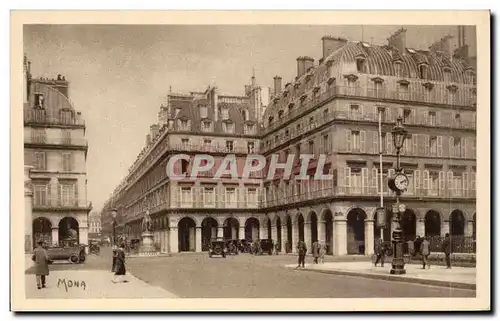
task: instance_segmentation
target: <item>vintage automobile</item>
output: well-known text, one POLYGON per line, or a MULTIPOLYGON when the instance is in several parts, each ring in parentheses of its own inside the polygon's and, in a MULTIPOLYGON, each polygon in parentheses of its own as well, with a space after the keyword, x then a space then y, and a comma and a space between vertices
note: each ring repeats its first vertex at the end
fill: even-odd
POLYGON ((72 263, 76 264, 85 262, 86 256, 85 245, 72 244, 60 244, 49 248, 48 246, 47 251, 50 261, 68 260, 72 263))
POLYGON ((260 254, 265 253, 272 255, 274 250, 274 243, 272 239, 260 239, 260 254))
POLYGON ((92 254, 99 255, 100 253, 100 249, 99 242, 95 241, 89 241, 89 252, 92 254))
POLYGON ((229 255, 237 255, 239 251, 238 244, 238 240, 226 240, 226 244, 227 252, 229 255))
POLYGON ((251 241, 244 239, 240 239, 239 242, 239 252, 244 253, 251 253, 252 243, 251 241))
POLYGON ((224 258, 226 257, 227 253, 226 241, 222 238, 215 238, 217 239, 213 239, 210 241, 209 250, 209 256, 210 258, 216 255, 222 256, 224 258))

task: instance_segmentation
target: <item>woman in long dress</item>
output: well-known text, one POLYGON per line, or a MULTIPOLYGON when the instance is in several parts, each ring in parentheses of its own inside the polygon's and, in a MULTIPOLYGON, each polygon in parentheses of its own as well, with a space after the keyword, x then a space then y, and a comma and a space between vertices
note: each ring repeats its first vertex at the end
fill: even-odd
POLYGON ((125 254, 124 247, 125 249, 125 244, 121 244, 119 248, 116 251, 116 258, 115 273, 113 281, 113 283, 126 282, 128 282, 123 278, 126 274, 125 259, 125 254))

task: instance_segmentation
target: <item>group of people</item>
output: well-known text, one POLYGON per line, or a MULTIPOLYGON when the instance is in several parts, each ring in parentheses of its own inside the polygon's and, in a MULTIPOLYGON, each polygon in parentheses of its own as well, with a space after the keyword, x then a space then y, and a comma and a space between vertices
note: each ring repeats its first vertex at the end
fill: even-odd
MULTIPOLYGON (((408 241, 408 253, 411 257, 419 252, 422 264, 422 269, 430 268, 429 256, 430 254, 430 244, 428 236, 422 237, 417 236, 414 241, 408 241), (416 246, 418 248, 418 252, 415 249, 416 246)), ((386 253, 386 249, 383 240, 379 238, 376 242, 374 250, 375 251, 376 259, 373 265, 377 266, 380 261, 381 267, 383 267, 386 253)), ((445 237, 442 244, 442 251, 444 252, 445 256, 446 265, 447 269, 451 269, 451 255, 452 251, 451 240, 449 233, 446 233, 445 237)))
MULTIPOLYGON (((316 239, 312 244, 312 248, 313 260, 314 264, 323 263, 324 263, 324 257, 326 254, 326 245, 322 242, 318 242, 316 239)), ((307 247, 305 242, 303 241, 299 241, 297 245, 298 259, 298 264, 297 268, 301 268, 299 267, 305 268, 305 259, 307 252, 307 247)))

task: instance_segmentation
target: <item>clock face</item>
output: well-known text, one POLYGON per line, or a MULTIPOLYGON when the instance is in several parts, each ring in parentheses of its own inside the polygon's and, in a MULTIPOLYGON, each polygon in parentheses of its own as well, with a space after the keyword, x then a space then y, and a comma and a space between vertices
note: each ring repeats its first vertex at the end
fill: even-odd
POLYGON ((397 189, 401 190, 402 191, 407 189, 408 185, 408 178, 404 175, 400 175, 402 174, 398 175, 394 178, 394 183, 397 189))

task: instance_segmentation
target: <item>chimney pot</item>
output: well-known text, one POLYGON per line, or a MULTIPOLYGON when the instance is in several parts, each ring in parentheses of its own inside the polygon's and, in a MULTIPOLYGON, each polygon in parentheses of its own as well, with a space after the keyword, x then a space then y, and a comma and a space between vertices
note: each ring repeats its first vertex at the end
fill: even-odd
POLYGON ((281 94, 282 88, 282 78, 278 76, 275 76, 274 79, 274 93, 275 97, 281 94))
POLYGON ((406 29, 402 28, 400 28, 393 34, 388 38, 388 45, 397 49, 401 52, 404 52, 406 49, 406 29))
POLYGON ((322 59, 323 61, 332 53, 336 51, 345 45, 348 41, 346 38, 327 36, 329 35, 322 37, 323 49, 323 55, 322 59))

